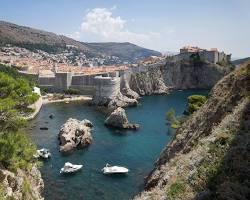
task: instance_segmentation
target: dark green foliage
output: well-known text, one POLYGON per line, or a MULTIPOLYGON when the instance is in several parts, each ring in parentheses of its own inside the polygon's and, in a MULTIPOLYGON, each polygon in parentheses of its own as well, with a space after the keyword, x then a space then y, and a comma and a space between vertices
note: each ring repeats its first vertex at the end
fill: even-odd
POLYGON ((202 60, 199 54, 200 53, 195 53, 190 56, 190 61, 195 65, 193 66, 198 66, 204 63, 204 60, 202 60))
POLYGON ((203 95, 192 95, 188 97, 187 111, 185 113, 189 115, 196 111, 207 101, 207 97, 203 95))
POLYGON ((28 82, 30 86, 34 86, 37 78, 30 76, 31 75, 20 74, 14 66, 8 66, 0 63, 0 72, 2 72, 10 76, 15 79, 20 78, 26 79, 28 82))
POLYGON ((4 73, 0 72, 0 92, 1 90, 0 99, 0 131, 3 132, 13 131, 17 131, 19 127, 23 126, 25 123, 25 121, 19 117, 19 114, 23 114, 29 112, 30 110, 26 107, 29 105, 33 103, 39 98, 37 94, 32 93, 32 89, 30 86, 28 81, 24 79, 20 78, 12 78, 16 76, 15 71, 10 70, 8 73, 13 75, 13 77, 10 76, 4 73))
POLYGON ((48 44, 44 42, 45 43, 40 43, 22 42, 17 42, 9 40, 3 41, 2 39, 0 42, 0 46, 5 46, 7 44, 11 44, 11 45, 23 48, 25 48, 31 51, 36 52, 37 50, 41 50, 46 52, 49 53, 59 53, 63 52, 66 48, 66 44, 63 43, 59 44, 48 44))
POLYGON ((4 110, 6 111, 2 111, 0 117, 0 133, 10 132, 11 131, 16 131, 21 127, 23 127, 26 123, 26 122, 23 118, 19 117, 16 110, 4 110))
POLYGON ((65 90, 64 93, 67 94, 72 95, 76 95, 80 94, 80 91, 77 89, 70 88, 70 89, 65 90))
POLYGON ((0 113, 4 112, 6 110, 10 110, 15 109, 19 111, 20 112, 24 111, 27 107, 29 105, 33 103, 39 98, 37 94, 32 93, 32 89, 30 86, 28 81, 22 78, 19 78, 15 79, 8 75, 0 72, 0 92, 1 90, 0 99, 0 113))
POLYGON ((0 138, 0 163, 6 168, 10 170, 15 171, 19 168, 24 169, 29 169, 31 166, 33 158, 34 153, 35 155, 36 149, 34 145, 33 145, 31 141, 24 133, 17 132, 15 133, 4 133, 0 138))
POLYGON ((15 68, 9 66, 3 65, 5 64, 0 64, 0 72, 4 72, 4 73, 9 75, 14 78, 20 78, 21 76, 15 68))
POLYGON ((18 168, 25 169, 29 169, 33 163, 33 156, 36 151, 35 146, 31 142, 29 138, 26 134, 17 131, 24 126, 26 121, 20 117, 20 114, 24 114, 25 112, 29 111, 28 105, 32 104, 38 99, 38 95, 34 94, 28 80, 19 77, 19 76, 15 71, 10 68, 0 68, 5 70, 6 73, 0 72, 0 133, 0 165, 10 170, 15 172, 18 168))

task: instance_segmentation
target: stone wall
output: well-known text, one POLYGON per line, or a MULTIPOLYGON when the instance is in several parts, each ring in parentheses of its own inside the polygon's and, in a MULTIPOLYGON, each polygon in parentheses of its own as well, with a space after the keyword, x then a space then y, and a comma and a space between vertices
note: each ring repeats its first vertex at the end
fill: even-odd
POLYGON ((108 77, 96 76, 95 79, 95 83, 96 91, 95 96, 107 98, 111 98, 110 99, 116 96, 120 90, 120 77, 108 77))
POLYGON ((38 79, 38 84, 41 86, 54 86, 55 84, 55 76, 39 76, 38 79))
MULTIPOLYGON (((201 59, 202 59, 211 63, 213 63, 215 64, 219 62, 226 61, 224 62, 229 62, 231 59, 231 55, 228 55, 223 52, 213 51, 207 51, 205 50, 198 53, 201 59)), ((176 61, 186 60, 186 61, 190 60, 190 56, 196 53, 190 52, 184 52, 179 54, 175 56, 174 56, 176 61)))
POLYGON ((55 77, 55 86, 54 84, 55 90, 62 92, 60 91, 63 91, 69 89, 70 86, 72 81, 72 73, 68 72, 56 72, 55 77))

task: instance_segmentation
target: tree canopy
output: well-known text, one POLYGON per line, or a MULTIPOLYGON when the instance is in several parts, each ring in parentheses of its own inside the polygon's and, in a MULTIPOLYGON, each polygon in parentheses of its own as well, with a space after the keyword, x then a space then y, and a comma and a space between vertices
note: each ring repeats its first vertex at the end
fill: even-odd
POLYGON ((26 121, 19 114, 23 114, 29 111, 28 106, 36 101, 39 97, 38 95, 32 92, 31 84, 28 79, 18 75, 18 72, 14 69, 10 67, 4 67, 0 66, 0 132, 0 166, 15 172, 18 168, 25 169, 29 169, 34 160, 33 156, 36 151, 37 150, 26 133, 20 132, 20 128, 24 126, 26 121))

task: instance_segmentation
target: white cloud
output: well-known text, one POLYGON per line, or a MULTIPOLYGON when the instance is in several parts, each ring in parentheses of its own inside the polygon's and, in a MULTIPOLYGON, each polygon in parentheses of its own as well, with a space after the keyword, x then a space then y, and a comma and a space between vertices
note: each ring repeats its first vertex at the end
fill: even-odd
POLYGON ((174 45, 176 45, 176 40, 174 37, 175 28, 166 25, 161 28, 160 32, 145 30, 144 33, 140 33, 132 31, 127 28, 127 24, 131 23, 134 27, 136 19, 132 18, 127 21, 119 16, 114 16, 113 11, 117 9, 116 4, 109 9, 105 8, 99 8, 89 9, 85 10, 85 15, 81 24, 77 30, 71 34, 68 34, 68 36, 77 40, 81 40, 87 42, 129 42, 148 48, 158 50, 165 50, 174 45))
MULTIPOLYGON (((102 8, 95 8, 91 10, 88 11, 81 26, 81 30, 85 33, 95 35, 99 40, 104 41, 128 42, 137 43, 135 44, 143 45, 153 39, 156 35, 156 33, 138 33, 131 31, 126 28, 126 20, 122 19, 120 16, 114 17, 116 16, 113 16, 112 10, 116 9, 116 6, 114 6, 110 9, 102 8)), ((157 34, 157 38, 158 36, 160 34, 157 34)))
POLYGON ((75 33, 69 34, 68 33, 68 37, 72 38, 76 40, 79 40, 81 37, 81 33, 78 31, 73 32, 75 33))

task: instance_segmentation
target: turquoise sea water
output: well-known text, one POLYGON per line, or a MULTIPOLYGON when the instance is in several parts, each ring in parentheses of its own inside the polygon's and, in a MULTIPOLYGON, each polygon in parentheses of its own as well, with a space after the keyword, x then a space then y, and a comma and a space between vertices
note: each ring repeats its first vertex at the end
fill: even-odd
POLYGON ((129 199, 143 189, 144 178, 153 168, 154 163, 161 151, 171 138, 171 132, 166 123, 166 112, 173 107, 176 111, 177 115, 181 115, 185 108, 187 96, 194 94, 207 94, 206 90, 189 90, 185 91, 176 91, 169 95, 163 96, 151 96, 143 97, 140 101, 141 105, 135 108, 130 108, 126 109, 128 117, 131 122, 139 123, 141 127, 139 131, 124 131, 122 132, 106 128, 103 124, 106 117, 104 114, 87 105, 81 103, 65 104, 52 104, 44 106, 39 114, 29 125, 32 129, 30 132, 32 138, 39 148, 43 147, 50 148, 52 155, 52 159, 45 161, 41 170, 45 185, 44 196, 46 200, 117 200, 115 199, 124 200, 129 199), (62 124, 70 117, 81 120, 86 118, 93 122, 94 126, 92 133, 94 141, 88 148, 81 150, 75 150, 71 155, 64 156, 59 152, 57 135, 62 124), (116 165, 125 165, 130 169, 130 173, 127 175, 111 176, 103 175, 101 170, 107 162, 116 165), (63 175, 59 174, 59 169, 68 161, 77 164, 83 164, 83 170, 73 175, 63 175), (45 131, 38 128, 46 125, 49 129, 45 131), (55 119, 48 119, 51 112, 55 115, 55 119))

